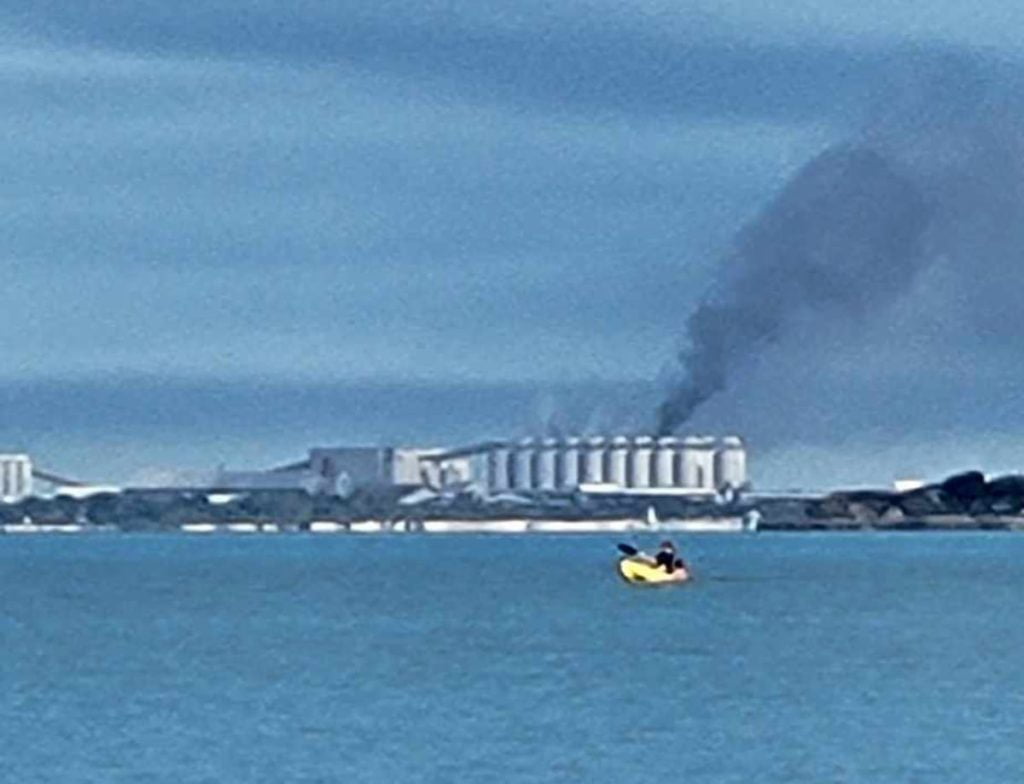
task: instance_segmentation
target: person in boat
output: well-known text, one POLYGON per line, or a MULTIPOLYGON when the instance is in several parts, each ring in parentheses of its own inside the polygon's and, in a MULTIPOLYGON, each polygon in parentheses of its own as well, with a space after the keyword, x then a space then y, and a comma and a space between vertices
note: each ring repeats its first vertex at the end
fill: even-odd
POLYGON ((658 551, 654 558, 654 564, 665 569, 667 573, 672 574, 676 569, 685 568, 684 562, 677 554, 674 544, 669 540, 665 540, 660 543, 658 551))

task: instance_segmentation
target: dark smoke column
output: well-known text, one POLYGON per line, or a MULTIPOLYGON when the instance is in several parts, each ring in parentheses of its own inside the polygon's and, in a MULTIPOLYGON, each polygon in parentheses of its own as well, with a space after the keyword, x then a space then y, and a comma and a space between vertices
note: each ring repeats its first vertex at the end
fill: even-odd
POLYGON ((700 405, 727 386, 731 366, 758 347, 781 336, 790 317, 800 311, 813 310, 828 319, 867 313, 906 291, 923 263, 922 240, 931 212, 921 192, 872 149, 845 146, 830 149, 809 162, 751 225, 738 234, 735 251, 725 259, 715 294, 706 299, 688 319, 686 346, 679 355, 684 377, 658 408, 658 433, 669 434, 685 422, 700 405))

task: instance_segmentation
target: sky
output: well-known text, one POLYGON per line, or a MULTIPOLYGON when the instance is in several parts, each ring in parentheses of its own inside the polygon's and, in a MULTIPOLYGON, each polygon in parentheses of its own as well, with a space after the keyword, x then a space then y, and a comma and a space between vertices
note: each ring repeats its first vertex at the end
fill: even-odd
MULTIPOLYGON (((299 459, 312 444, 451 443, 541 431, 648 430, 672 377, 689 316, 721 281, 736 237, 810 160, 835 145, 913 120, 913 139, 966 113, 988 118, 1022 68, 1024 9, 1001 3, 788 0, 775 3, 576 0, 352 2, 206 0, 192 8, 154 0, 0 0, 0 324, 6 337, 0 375, 0 445, 29 451, 47 469, 95 481, 163 481, 181 468, 256 468, 299 459)), ((927 181, 973 217, 931 234, 931 261, 883 307, 852 319, 797 313, 784 339, 752 350, 734 364, 728 387, 703 407, 682 430, 741 434, 749 441, 754 482, 766 487, 818 487, 885 482, 906 475, 934 478, 966 467, 1004 473, 1024 465, 1024 371, 1016 370, 1016 244, 980 242, 1020 218, 1015 197, 991 220, 983 209, 994 167, 967 170, 944 168, 927 181)), ((908 144, 897 157, 916 163, 908 144)))

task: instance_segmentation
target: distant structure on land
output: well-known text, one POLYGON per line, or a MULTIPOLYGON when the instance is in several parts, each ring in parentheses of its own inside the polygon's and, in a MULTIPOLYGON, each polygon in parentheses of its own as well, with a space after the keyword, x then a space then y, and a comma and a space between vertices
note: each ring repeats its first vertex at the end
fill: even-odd
POLYGON ((489 493, 614 492, 708 496, 739 491, 748 488, 746 448, 735 435, 719 439, 695 436, 683 437, 619 436, 607 437, 534 438, 517 441, 493 441, 452 449, 404 447, 340 447, 311 449, 306 460, 264 472, 221 472, 216 485, 221 488, 302 487, 312 492, 346 495, 357 488, 424 487, 438 490, 473 485, 489 493))
POLYGON ((559 439, 527 439, 514 443, 493 443, 447 453, 432 459, 444 460, 450 455, 464 455, 481 459, 484 465, 476 474, 490 492, 523 491, 593 490, 708 494, 745 488, 748 484, 745 447, 739 438, 732 436, 720 439, 692 436, 684 438, 639 436, 615 436, 559 439))
POLYGON ((31 458, 26 454, 0 454, 0 501, 11 503, 19 501, 32 494, 33 486, 33 475, 31 458))

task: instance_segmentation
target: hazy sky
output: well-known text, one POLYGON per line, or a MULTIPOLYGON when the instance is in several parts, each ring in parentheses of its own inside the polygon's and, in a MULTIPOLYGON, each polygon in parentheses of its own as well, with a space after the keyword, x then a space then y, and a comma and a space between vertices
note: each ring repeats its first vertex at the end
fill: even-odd
MULTIPOLYGON (((152 0, 0 0, 0 258, 4 267, 0 306, 6 360, 0 372, 0 441, 31 450, 46 466, 95 478, 133 478, 157 466, 262 465, 299 457, 308 445, 387 438, 407 442, 524 434, 548 419, 574 429, 648 424, 688 314, 709 288, 734 235, 815 153, 863 131, 878 113, 936 77, 957 105, 977 88, 958 63, 985 83, 1017 78, 1024 8, 1002 3, 786 0, 778 3, 578 0, 351 2, 205 0, 194 5, 152 0)), ((981 365, 907 369, 870 349, 893 344, 892 327, 835 328, 833 350, 811 352, 790 372, 800 350, 770 349, 694 426, 748 435, 764 484, 823 485, 958 468, 966 460, 997 471, 1024 464, 1020 371, 1000 372, 1020 336, 921 335, 921 313, 942 313, 949 300, 915 296, 900 313, 907 341, 941 339, 952 351, 984 354, 981 365)), ((941 264, 920 285, 941 288, 941 264)))

